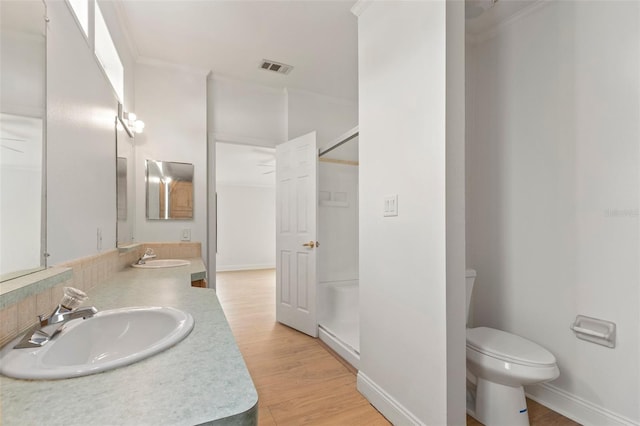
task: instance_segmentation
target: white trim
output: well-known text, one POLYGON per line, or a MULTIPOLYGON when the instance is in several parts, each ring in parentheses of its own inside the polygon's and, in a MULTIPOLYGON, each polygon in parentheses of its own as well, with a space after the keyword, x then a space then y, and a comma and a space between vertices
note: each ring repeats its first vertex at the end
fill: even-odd
POLYGON ((319 339, 332 349, 335 352, 344 360, 356 369, 359 369, 359 365, 360 359, 359 354, 356 353, 354 349, 344 343, 337 337, 323 327, 322 324, 319 324, 318 333, 319 339))
POLYGON ((497 24, 482 32, 475 34, 470 34, 466 35, 466 41, 467 41, 473 44, 478 44, 488 40, 498 35, 508 27, 522 19, 555 1, 556 0, 538 0, 533 3, 519 10, 513 14, 502 20, 497 24))
POLYGON ((342 105, 352 106, 357 104, 357 100, 346 98, 341 98, 333 96, 321 94, 314 92, 302 89, 292 88, 287 88, 287 96, 292 92, 307 96, 310 96, 322 99, 331 102, 342 105))
POLYGON ((191 66, 187 65, 174 63, 153 58, 142 56, 138 56, 136 59, 136 63, 139 64, 180 71, 190 73, 207 78, 211 70, 191 66))
POLYGON ((238 271, 255 270, 271 269, 275 269, 275 264, 259 264, 237 265, 224 265, 216 264, 216 272, 238 271))
POLYGON ((357 389, 377 410, 393 424, 402 425, 425 425, 403 406, 388 394, 360 370, 357 376, 357 389))
POLYGON ((282 94, 286 91, 286 87, 281 86, 277 85, 270 85, 259 83, 249 80, 242 79, 220 74, 213 71, 212 70, 208 78, 215 81, 238 83, 278 94, 282 94))
POLYGON ((87 2, 88 8, 87 15, 87 32, 85 33, 84 29, 80 21, 80 18, 76 15, 76 11, 68 0, 65 0, 64 2, 68 8, 79 30, 86 42, 90 49, 93 51, 92 44, 90 40, 90 36, 91 28, 93 24, 94 14, 92 10, 93 5, 87 2))
POLYGON ((213 134, 215 142, 220 142, 236 144, 245 145, 265 147, 274 148, 279 144, 286 141, 282 141, 267 139, 250 137, 246 136, 214 132, 213 134))
POLYGON ((351 9, 351 11, 356 17, 360 17, 364 12, 373 2, 373 0, 358 0, 351 9))
POLYGON ((566 391, 547 383, 526 387, 526 396, 535 401, 585 426, 598 426, 602 425, 615 426, 640 426, 640 423, 631 419, 624 417, 602 407, 596 405, 591 402, 571 394, 566 391))

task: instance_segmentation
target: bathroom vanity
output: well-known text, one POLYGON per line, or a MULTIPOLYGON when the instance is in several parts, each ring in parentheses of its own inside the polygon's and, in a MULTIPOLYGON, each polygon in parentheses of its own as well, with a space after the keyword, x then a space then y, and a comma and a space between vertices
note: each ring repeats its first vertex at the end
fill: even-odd
POLYGON ((161 353, 128 366, 97 374, 72 379, 31 381, 0 377, 1 401, 0 423, 6 426, 32 424, 157 425, 163 424, 180 425, 218 424, 225 425, 255 425, 257 421, 257 409, 258 395, 214 291, 190 286, 191 280, 199 278, 198 263, 190 267, 168 268, 156 270, 126 268, 99 287, 89 292, 89 300, 85 303, 96 307, 98 311, 133 306, 169 306, 188 312, 194 317, 195 325, 191 333, 183 341, 161 353))

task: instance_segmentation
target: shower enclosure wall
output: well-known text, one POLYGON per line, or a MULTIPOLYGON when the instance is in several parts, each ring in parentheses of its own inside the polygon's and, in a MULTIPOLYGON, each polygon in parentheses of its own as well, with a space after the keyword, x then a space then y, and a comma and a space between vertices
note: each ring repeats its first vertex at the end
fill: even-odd
POLYGON ((357 137, 348 140, 338 148, 320 156, 318 178, 319 195, 318 200, 318 231, 320 243, 318 261, 318 322, 320 339, 356 368, 359 362, 359 327, 358 236, 358 184, 357 137))

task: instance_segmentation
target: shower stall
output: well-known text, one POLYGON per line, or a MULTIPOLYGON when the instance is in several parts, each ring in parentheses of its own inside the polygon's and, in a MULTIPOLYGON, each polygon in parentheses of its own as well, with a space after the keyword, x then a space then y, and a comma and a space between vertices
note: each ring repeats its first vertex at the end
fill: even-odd
POLYGON ((354 367, 358 369, 359 359, 359 296, 358 203, 358 132, 356 127, 325 149, 320 151, 318 166, 318 233, 321 244, 318 248, 318 280, 317 297, 319 338, 354 367))

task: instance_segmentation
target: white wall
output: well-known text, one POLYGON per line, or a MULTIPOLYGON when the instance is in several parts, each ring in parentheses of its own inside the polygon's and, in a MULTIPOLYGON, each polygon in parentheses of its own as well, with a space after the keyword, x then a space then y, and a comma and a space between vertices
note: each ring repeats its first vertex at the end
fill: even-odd
POLYGON ((214 76, 209 78, 208 95, 212 101, 211 107, 208 114, 210 125, 213 129, 214 137, 217 142, 223 142, 242 143, 252 145, 273 147, 287 140, 286 116, 287 115, 285 90, 214 76))
POLYGON ((209 114, 210 121, 216 141, 275 147, 278 144, 316 130, 318 137, 318 146, 322 147, 358 124, 358 115, 357 102, 346 99, 341 99, 293 89, 283 90, 213 75, 210 80, 208 96, 213 100, 209 114))
POLYGON ((287 110, 288 140, 298 137, 316 130, 318 148, 325 148, 338 137, 358 125, 358 102, 335 98, 298 90, 287 89, 287 110))
POLYGON ((638 214, 639 201, 640 27, 640 4, 636 2, 552 2, 503 27, 493 36, 472 48, 468 72, 471 94, 467 147, 467 264, 478 272, 474 297, 475 325, 487 325, 519 334, 548 348, 557 358, 561 376, 548 386, 528 389, 539 399, 586 424, 638 424, 640 420, 640 326, 637 313, 640 309, 639 272, 637 266, 640 257, 638 214), (617 346, 614 350, 577 339, 568 327, 579 313, 617 323, 617 346))
POLYGON ((358 166, 332 163, 320 162, 318 166, 318 189, 320 197, 318 208, 318 239, 321 244, 318 249, 318 279, 319 283, 338 281, 357 280, 359 268, 358 243, 358 166))
MULTIPOLYGON (((319 147, 327 143, 357 125, 357 103, 307 92, 277 89, 213 75, 208 78, 207 96, 209 105, 207 115, 211 142, 228 142, 247 145, 273 147, 292 138, 317 130, 319 147)), ((215 188, 218 193, 218 253, 216 257, 218 264, 217 270, 244 269, 251 265, 268 265, 275 264, 275 258, 256 253, 248 253, 241 257, 238 245, 246 233, 244 227, 232 225, 226 230, 221 224, 222 216, 229 211, 222 204, 222 197, 231 198, 230 187, 215 188), (231 230, 237 230, 238 235, 231 234, 231 230)), ((259 244, 262 251, 271 246, 275 233, 275 215, 272 222, 264 230, 265 240, 259 244)), ((234 198, 240 197, 237 193, 234 198)), ((235 219, 232 223, 238 223, 235 219)))
POLYGON ((114 120, 117 113, 117 100, 65 2, 47 2, 49 21, 47 39, 47 228, 49 260, 50 265, 98 253, 97 229, 102 229, 102 250, 114 248, 116 239, 115 140, 114 120))
POLYGON ((2 229, 0 243, 0 275, 39 267, 41 263, 41 229, 42 173, 40 168, 22 167, 3 164, 0 170, 0 187, 1 191, 0 208, 0 225, 2 229))
POLYGON ((205 74, 173 67, 141 63, 137 63, 136 68, 135 102, 137 116, 145 122, 145 131, 135 137, 136 155, 135 177, 136 181, 136 240, 153 242, 172 241, 180 241, 182 229, 191 229, 191 242, 202 242, 202 257, 207 260, 207 214, 207 80, 205 74), (193 220, 146 220, 145 159, 190 163, 194 164, 194 211, 193 220))
MULTIPOLYGON (((30 28, 8 29, 3 26, 0 39, 2 56, 0 63, 0 130, 3 148, 0 157, 0 275, 17 271, 38 268, 42 263, 42 175, 44 107, 45 103, 45 39, 43 34, 37 35, 29 32, 30 28)), ((38 10, 45 10, 42 4, 13 4, 0 5, 5 13, 12 7, 17 10, 19 6, 36 7, 32 23, 44 32, 45 24, 38 10)))
MULTIPOLYGON (((367 4, 358 21, 359 52, 360 184, 360 286, 361 362, 357 386, 383 414, 396 424, 459 424, 464 422, 464 389, 459 380, 449 378, 449 356, 455 364, 452 368, 464 369, 463 355, 448 353, 448 341, 454 338, 463 341, 463 331, 448 333, 448 312, 447 269, 448 259, 446 222, 454 213, 447 211, 446 134, 446 112, 447 79, 450 71, 447 67, 447 12, 444 1, 438 2, 372 2, 367 4), (398 194, 398 217, 383 217, 384 195, 398 194), (447 400, 452 398, 459 399, 451 407, 447 400)), ((459 296, 456 311, 465 303, 459 296)), ((462 31, 458 15, 458 31, 462 31)))
MULTIPOLYGON (((2 57, 0 64, 0 112, 43 118, 43 106, 45 102, 44 74, 45 66, 45 38, 41 35, 37 35, 2 29, 1 41, 2 57)), ((41 29, 44 34, 44 21, 41 29)))
POLYGON ((217 226, 218 232, 217 259, 216 266, 218 271, 275 268, 275 187, 256 187, 236 185, 217 184, 218 202, 218 219, 217 226))

